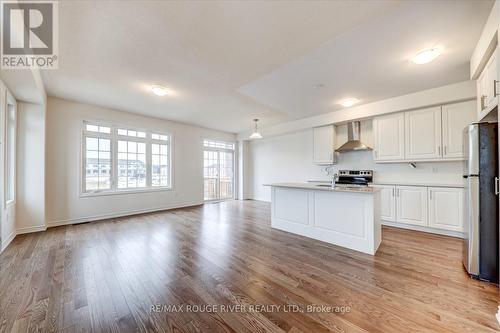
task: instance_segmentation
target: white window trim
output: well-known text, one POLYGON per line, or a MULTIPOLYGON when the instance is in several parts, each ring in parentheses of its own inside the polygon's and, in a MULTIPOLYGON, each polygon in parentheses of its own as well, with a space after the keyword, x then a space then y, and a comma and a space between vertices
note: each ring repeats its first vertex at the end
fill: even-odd
MULTIPOLYGON (((228 198, 205 199, 204 198, 204 202, 210 203, 215 202, 219 202, 236 199, 236 192, 235 194, 236 186, 236 149, 237 145, 236 142, 219 140, 204 139, 202 143, 203 147, 202 151, 229 152, 233 154, 232 163, 233 174, 232 181, 232 197, 228 198), (224 148, 211 147, 204 144, 205 140, 221 142, 233 144, 234 149, 224 148)), ((202 174, 202 175, 204 179, 204 174, 202 174)), ((204 157, 203 162, 204 164, 204 157)), ((204 167, 203 170, 204 173, 204 167)))
POLYGON ((17 192, 17 144, 18 122, 18 112, 17 103, 14 97, 6 89, 5 95, 4 116, 4 120, 5 128, 3 137, 4 147, 3 151, 4 161, 4 167, 3 174, 4 182, 3 187, 4 203, 6 207, 9 207, 16 204, 17 192), (13 154, 14 158, 13 179, 13 194, 13 198, 9 200, 6 198, 8 197, 7 193, 8 171, 8 162, 9 164, 7 153, 8 145, 10 144, 8 141, 8 116, 9 111, 8 106, 9 104, 14 106, 14 120, 15 124, 14 137, 14 150, 13 154))
POLYGON ((171 133, 165 131, 149 130, 138 128, 133 129, 129 126, 112 124, 96 120, 86 120, 82 122, 80 150, 80 176, 79 197, 88 197, 132 194, 156 192, 168 192, 174 190, 172 170, 173 150, 173 137, 171 133), (105 138, 110 138, 111 170, 110 169, 111 179, 111 188, 107 189, 91 191, 85 191, 86 165, 85 167, 86 153, 86 135, 105 138), (146 143, 146 187, 118 189, 117 185, 118 177, 118 140, 126 140, 146 143), (151 186, 151 143, 159 143, 168 145, 169 186, 151 186), (118 135, 118 129, 125 129, 137 131, 142 131, 146 133, 146 138, 142 138, 122 135, 118 135), (86 131, 86 124, 110 127, 111 134, 86 131), (155 140, 151 139, 151 133, 164 135, 168 136, 169 141, 155 140))

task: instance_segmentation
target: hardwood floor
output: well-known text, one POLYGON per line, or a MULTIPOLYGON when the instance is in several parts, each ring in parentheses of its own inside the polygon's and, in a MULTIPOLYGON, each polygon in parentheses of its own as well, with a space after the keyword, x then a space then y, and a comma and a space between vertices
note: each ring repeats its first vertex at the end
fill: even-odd
POLYGON ((499 299, 497 286, 469 279, 461 266, 461 243, 459 239, 384 227, 382 245, 374 257, 270 228, 270 204, 253 201, 232 201, 190 208, 50 229, 46 232, 18 236, 0 256, 0 332, 262 332, 495 332, 500 328, 494 319, 499 299), (281 308, 275 313, 271 307, 252 312, 250 305, 287 305, 302 308, 309 304, 348 307, 346 312, 336 313, 316 311, 291 312, 295 307, 281 308), (243 312, 224 311, 220 308, 210 312, 187 312, 186 305, 222 304, 243 312), (157 305, 184 305, 183 311, 151 312, 151 307, 157 305))

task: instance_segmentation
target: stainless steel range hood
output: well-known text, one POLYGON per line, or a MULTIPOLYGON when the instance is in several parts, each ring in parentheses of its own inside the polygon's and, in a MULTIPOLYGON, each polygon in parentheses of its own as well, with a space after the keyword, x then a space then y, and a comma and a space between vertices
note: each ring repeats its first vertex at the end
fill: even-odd
POLYGON ((361 123, 358 121, 347 123, 348 133, 348 141, 342 145, 342 146, 335 150, 337 152, 360 151, 367 150, 372 150, 372 149, 360 141, 360 124, 361 123))

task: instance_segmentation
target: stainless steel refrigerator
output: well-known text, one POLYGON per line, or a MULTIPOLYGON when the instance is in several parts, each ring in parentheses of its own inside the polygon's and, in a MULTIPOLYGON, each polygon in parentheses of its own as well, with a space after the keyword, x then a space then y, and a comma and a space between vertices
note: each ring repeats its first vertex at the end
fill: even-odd
POLYGON ((465 188, 465 228, 466 232, 463 249, 463 262, 465 267, 470 275, 479 279, 498 283, 499 271, 499 221, 498 198, 498 127, 496 123, 479 123, 470 125, 464 129, 464 146, 466 157, 464 172, 465 188))

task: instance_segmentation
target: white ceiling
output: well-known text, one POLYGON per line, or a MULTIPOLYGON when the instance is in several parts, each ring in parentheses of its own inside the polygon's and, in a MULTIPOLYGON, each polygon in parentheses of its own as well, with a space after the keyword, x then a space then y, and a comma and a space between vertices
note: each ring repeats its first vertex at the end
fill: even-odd
POLYGON ((60 1, 60 41, 59 70, 43 70, 42 76, 48 95, 234 132, 249 129, 253 117, 261 118, 264 125, 331 111, 337 107, 331 103, 344 96, 353 96, 367 102, 468 79, 467 63, 492 6, 492 1, 181 1, 109 1, 60 1), (408 63, 408 58, 418 49, 442 43, 447 50, 436 62, 419 68, 408 63), (167 85, 174 93, 168 97, 158 97, 150 93, 148 86, 153 83, 167 85), (324 89, 314 90, 312 84, 325 83, 324 89))
POLYGON ((342 34, 320 47, 241 87, 240 92, 256 100, 275 109, 281 110, 295 119, 334 111, 344 108, 337 102, 350 96, 359 99, 362 104, 432 88, 469 79, 469 60, 492 6, 492 2, 474 1, 420 1, 408 2, 383 16, 364 23, 342 34), (409 61, 418 51, 435 46, 444 47, 444 53, 434 61, 425 65, 417 65, 409 61), (317 90, 312 86, 321 84, 325 87, 317 90))

